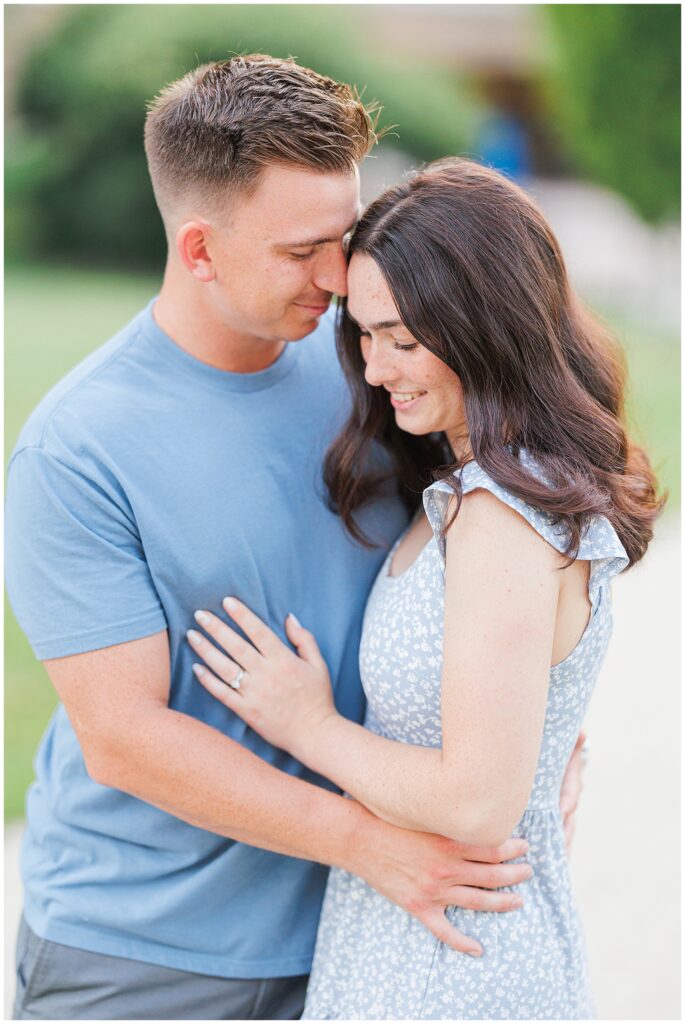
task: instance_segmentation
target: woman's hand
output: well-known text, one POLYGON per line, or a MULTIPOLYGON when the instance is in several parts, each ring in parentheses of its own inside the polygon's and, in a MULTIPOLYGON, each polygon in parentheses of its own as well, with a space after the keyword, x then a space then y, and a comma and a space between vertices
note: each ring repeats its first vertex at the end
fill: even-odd
POLYGON ((196 611, 195 619, 216 643, 218 647, 194 630, 188 631, 187 638, 193 649, 210 668, 195 663, 193 670, 201 684, 215 697, 273 745, 287 751, 302 760, 307 740, 326 719, 336 715, 329 673, 313 635, 303 628, 292 613, 285 620, 286 635, 298 653, 284 644, 270 628, 243 604, 234 598, 225 598, 223 607, 252 643, 248 643, 222 620, 207 611, 196 611))

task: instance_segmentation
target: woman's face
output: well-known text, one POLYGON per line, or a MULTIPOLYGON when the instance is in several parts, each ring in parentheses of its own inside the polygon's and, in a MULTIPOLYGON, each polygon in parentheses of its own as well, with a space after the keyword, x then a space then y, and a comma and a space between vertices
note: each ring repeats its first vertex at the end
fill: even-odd
POLYGON ((349 265, 347 312, 360 327, 362 355, 366 363, 365 378, 370 385, 384 388, 388 393, 387 400, 393 407, 398 428, 416 435, 444 431, 453 449, 462 448, 467 439, 462 390, 459 378, 446 364, 417 341, 401 321, 390 290, 378 266, 369 255, 353 254, 349 265))

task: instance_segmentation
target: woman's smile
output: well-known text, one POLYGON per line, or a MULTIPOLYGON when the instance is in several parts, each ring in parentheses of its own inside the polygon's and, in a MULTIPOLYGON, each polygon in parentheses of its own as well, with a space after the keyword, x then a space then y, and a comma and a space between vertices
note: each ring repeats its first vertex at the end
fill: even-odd
POLYGON ((413 409, 428 392, 424 390, 414 389, 410 391, 402 391, 386 389, 390 392, 391 403, 395 409, 405 412, 413 409))

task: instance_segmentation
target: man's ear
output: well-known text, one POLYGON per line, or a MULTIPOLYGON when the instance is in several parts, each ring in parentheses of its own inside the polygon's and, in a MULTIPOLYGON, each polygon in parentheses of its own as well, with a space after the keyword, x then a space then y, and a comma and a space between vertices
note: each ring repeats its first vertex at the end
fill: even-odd
POLYGON ((201 221, 189 221, 181 226, 176 235, 176 245, 177 251, 184 265, 188 269, 195 279, 201 282, 208 282, 214 280, 216 275, 212 260, 209 254, 207 246, 211 233, 211 228, 208 223, 201 221))

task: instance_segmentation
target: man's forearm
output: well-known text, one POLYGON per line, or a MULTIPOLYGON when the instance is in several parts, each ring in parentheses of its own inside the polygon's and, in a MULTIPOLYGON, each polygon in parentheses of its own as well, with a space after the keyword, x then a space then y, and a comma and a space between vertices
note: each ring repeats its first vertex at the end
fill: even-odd
POLYGON ((193 825, 271 851, 353 870, 357 830, 375 828, 375 819, 357 803, 282 772, 206 724, 166 707, 154 707, 137 717, 134 727, 130 723, 125 739, 110 738, 96 745, 97 752, 85 757, 90 772, 97 781, 140 798, 193 825))

